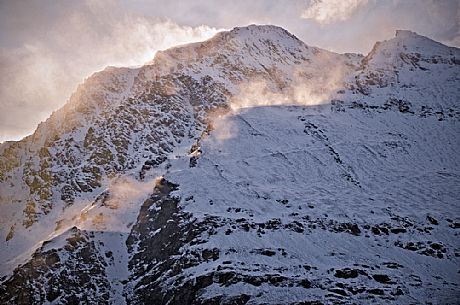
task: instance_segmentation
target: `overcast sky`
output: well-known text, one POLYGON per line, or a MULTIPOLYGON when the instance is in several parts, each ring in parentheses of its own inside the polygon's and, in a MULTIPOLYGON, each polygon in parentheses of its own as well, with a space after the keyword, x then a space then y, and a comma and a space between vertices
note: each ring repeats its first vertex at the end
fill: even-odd
POLYGON ((0 0, 0 141, 20 138, 33 132, 38 123, 44 120, 55 110, 64 104, 77 85, 94 72, 100 70, 109 65, 128 66, 141 64, 153 58, 154 52, 177 44, 207 39, 219 30, 252 24, 272 24, 284 27, 308 44, 339 52, 356 52, 367 54, 375 42, 393 37, 396 29, 408 29, 452 46, 460 46, 460 0, 250 0, 99 0, 80 1, 76 0, 0 0))

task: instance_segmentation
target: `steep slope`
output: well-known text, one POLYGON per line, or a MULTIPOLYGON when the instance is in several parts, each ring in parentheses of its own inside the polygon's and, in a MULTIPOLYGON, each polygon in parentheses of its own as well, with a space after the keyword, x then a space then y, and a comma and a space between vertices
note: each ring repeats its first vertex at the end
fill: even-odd
MULTIPOLYGON (((347 63, 350 59, 315 48, 310 48, 281 28, 270 26, 263 27, 251 26, 223 33, 203 43, 174 48, 158 54, 152 64, 139 69, 109 68, 90 77, 76 92, 65 107, 55 113, 30 136, 19 142, 2 144, 0 200, 6 211, 2 215, 1 240, 6 251, 2 251, 1 261, 10 260, 25 252, 39 241, 70 227, 91 204, 121 174, 131 175, 136 179, 143 178, 149 170, 161 164, 169 153, 184 140, 194 141, 206 127, 207 112, 220 107, 228 107, 230 97, 236 96, 242 83, 250 84, 264 80, 270 91, 290 90, 295 74, 304 69, 310 69, 316 58, 321 58, 322 63, 335 63, 338 58, 347 63)), ((309 75, 310 80, 320 75, 319 71, 309 75)))
POLYGON ((308 46, 281 28, 270 26, 251 26, 220 33, 208 41, 160 51, 152 62, 138 69, 109 68, 92 76, 75 93, 65 107, 55 113, 31 136, 19 142, 1 144, 0 203, 2 207, 2 234, 0 299, 4 303, 133 303, 170 304, 199 303, 215 304, 329 302, 346 303, 389 303, 430 302, 454 303, 459 294, 458 259, 459 197, 459 141, 460 51, 407 31, 399 31, 394 39, 376 44, 370 55, 338 54, 308 46))
MULTIPOLYGON (((178 189, 170 194, 170 198, 181 198, 179 205, 182 214, 187 215, 185 240, 176 240, 168 230, 153 234, 140 234, 139 251, 134 256, 134 279, 141 278, 134 291, 140 302, 185 304, 190 303, 230 303, 232 298, 264 304, 294 303, 302 301, 320 301, 326 303, 423 303, 429 300, 435 303, 454 304, 459 294, 458 280, 459 246, 457 234, 459 201, 458 193, 460 160, 457 156, 458 143, 452 142, 458 132, 458 121, 441 121, 393 111, 370 114, 361 109, 346 107, 345 111, 334 112, 327 106, 305 107, 251 107, 225 118, 226 122, 214 130, 200 145, 201 154, 194 167, 169 174, 166 178, 178 189), (164 232, 179 244, 168 246, 152 260, 151 246, 170 239, 160 235, 164 232), (232 126, 233 133, 225 140, 219 139, 222 129, 232 126), (160 254, 176 249, 167 260, 160 254), (179 255, 172 262, 168 260, 172 254, 179 255), (162 294, 158 286, 168 292, 162 294), (149 276, 145 276, 146 263, 149 276)), ((147 223, 134 228, 134 232, 159 229, 147 223)), ((154 198, 145 206, 171 204, 154 198)))

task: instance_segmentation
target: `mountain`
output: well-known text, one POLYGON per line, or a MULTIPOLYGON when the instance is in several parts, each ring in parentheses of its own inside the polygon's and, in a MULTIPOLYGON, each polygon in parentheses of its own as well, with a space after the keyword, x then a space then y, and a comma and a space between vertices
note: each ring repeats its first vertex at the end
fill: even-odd
POLYGON ((398 31, 393 39, 376 43, 369 55, 338 54, 307 45, 280 27, 251 25, 219 33, 208 41, 180 46, 157 53, 153 60, 140 68, 107 68, 84 81, 63 108, 52 114, 33 134, 20 141, 0 144, 0 202, 1 208, 0 301, 5 304, 329 304, 381 304, 432 303, 455 304, 460 296, 458 231, 460 227, 460 137, 460 51, 409 31, 398 31))

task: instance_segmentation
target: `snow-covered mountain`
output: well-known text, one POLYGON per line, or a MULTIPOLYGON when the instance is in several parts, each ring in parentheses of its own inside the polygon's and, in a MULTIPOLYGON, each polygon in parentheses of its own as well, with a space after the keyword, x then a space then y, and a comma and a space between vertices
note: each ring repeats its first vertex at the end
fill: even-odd
POLYGON ((402 304, 419 303, 455 304, 460 297, 460 244, 458 236, 460 227, 460 51, 408 31, 398 31, 393 39, 376 43, 369 55, 337 54, 305 44, 280 27, 253 25, 219 33, 208 41, 173 48, 157 53, 153 61, 137 69, 110 67, 89 77, 76 91, 65 106, 38 127, 34 134, 20 141, 0 144, 0 250, 0 302, 7 304, 95 304, 402 304))

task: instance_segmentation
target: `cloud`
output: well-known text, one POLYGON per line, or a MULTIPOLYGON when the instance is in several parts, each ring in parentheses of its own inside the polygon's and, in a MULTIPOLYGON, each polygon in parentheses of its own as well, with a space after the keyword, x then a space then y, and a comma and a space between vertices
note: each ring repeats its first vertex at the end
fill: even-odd
MULTIPOLYGON (((56 16, 34 17, 33 9, 29 12, 31 19, 41 23, 46 23, 45 17, 55 18, 51 27, 40 25, 42 31, 35 32, 31 29, 34 35, 24 37, 23 44, 0 48, 0 142, 9 139, 16 139, 33 132, 38 123, 48 117, 50 113, 64 104, 79 83, 96 71, 104 69, 107 65, 120 66, 140 65, 152 59, 156 51, 168 48, 175 45, 204 40, 214 35, 219 30, 202 24, 194 27, 181 25, 166 19, 148 17, 123 10, 112 1, 85 1, 77 7, 69 2, 69 7, 62 7, 56 16)), ((28 15, 18 19, 27 20, 28 15)))
POLYGON ((301 15, 302 18, 307 19, 312 19, 321 24, 328 24, 347 20, 352 16, 354 12, 358 10, 359 8, 368 4, 368 0, 313 0, 307 8, 303 12, 301 15))

